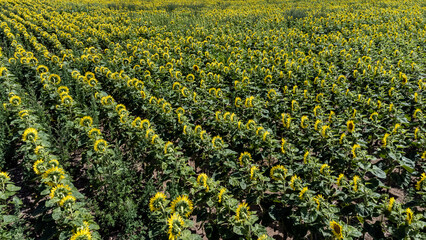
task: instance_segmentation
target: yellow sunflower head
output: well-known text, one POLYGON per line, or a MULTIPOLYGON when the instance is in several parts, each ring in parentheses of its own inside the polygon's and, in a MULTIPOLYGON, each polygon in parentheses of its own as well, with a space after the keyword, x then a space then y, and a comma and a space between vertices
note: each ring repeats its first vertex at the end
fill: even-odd
POLYGON ((250 216, 249 205, 248 207, 247 203, 240 203, 237 208, 236 211, 235 219, 238 221, 247 221, 250 216))
POLYGON ((25 141, 30 141, 34 142, 36 141, 38 137, 38 133, 36 129, 34 128, 27 128, 24 132, 22 136, 22 140, 25 141))
POLYGON ((278 181, 279 180, 284 180, 288 172, 288 171, 284 166, 280 165, 277 165, 273 167, 272 168, 270 171, 270 177, 274 180, 278 181))
POLYGON ((182 196, 178 196, 171 204, 171 207, 172 213, 178 213, 183 216, 189 217, 192 212, 193 208, 193 204, 191 200, 185 195, 180 195, 182 196))
POLYGON ((347 122, 347 130, 351 133, 354 131, 355 127, 355 123, 351 120, 347 122))
POLYGON ((60 184, 52 188, 49 195, 51 199, 55 197, 61 199, 71 194, 71 189, 68 185, 60 184))
POLYGON ((166 201, 166 196, 165 194, 161 192, 157 192, 150 200, 149 205, 150 211, 155 212, 153 211, 157 211, 165 207, 166 201))
POLYGON ((168 228, 169 240, 177 240, 181 233, 184 228, 184 223, 183 218, 176 212, 168 218, 167 222, 168 228))
POLYGON ((335 237, 335 238, 339 239, 343 239, 343 229, 341 225, 337 222, 335 221, 331 221, 330 224, 331 231, 332 231, 335 237))

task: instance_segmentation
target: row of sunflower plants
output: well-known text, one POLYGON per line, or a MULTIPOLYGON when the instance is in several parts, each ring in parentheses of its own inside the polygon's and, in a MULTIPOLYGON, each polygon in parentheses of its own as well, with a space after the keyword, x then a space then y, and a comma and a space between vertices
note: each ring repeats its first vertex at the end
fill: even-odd
POLYGON ((17 186, 12 182, 8 173, 6 172, 0 172, 0 214, 2 217, 0 220, 0 237, 5 240, 18 238, 23 239, 31 239, 28 234, 29 228, 24 219, 21 210, 23 204, 21 200, 17 195, 18 192, 21 188, 17 186))
POLYGON ((57 230, 52 234, 61 239, 84 239, 97 239, 100 237, 96 230, 99 229, 98 225, 93 221, 93 217, 85 207, 84 197, 74 186, 70 177, 65 172, 53 152, 52 145, 49 140, 49 136, 37 115, 32 113, 32 109, 28 107, 30 99, 26 97, 21 87, 13 76, 8 72, 3 79, 2 84, 4 89, 8 91, 8 101, 3 104, 13 125, 21 132, 23 143, 19 150, 25 153, 26 157, 25 161, 34 161, 32 164, 33 173, 40 182, 39 188, 42 197, 49 196, 45 203, 46 210, 51 209, 51 216, 57 225, 57 230))

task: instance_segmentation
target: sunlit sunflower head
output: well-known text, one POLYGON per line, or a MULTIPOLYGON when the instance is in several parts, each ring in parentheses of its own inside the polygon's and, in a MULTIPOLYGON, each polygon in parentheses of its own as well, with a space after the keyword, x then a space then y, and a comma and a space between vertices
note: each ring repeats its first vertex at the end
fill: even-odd
POLYGON ((172 213, 178 213, 183 216, 189 217, 192 212, 193 208, 193 204, 191 200, 185 195, 180 195, 182 196, 178 196, 171 204, 171 207, 172 213))
POLYGON ((106 141, 102 139, 98 139, 97 141, 96 139, 94 146, 94 150, 97 152, 105 152, 105 149, 106 151, 108 145, 106 141))
POLYGON ((240 203, 237 208, 236 211, 235 219, 238 221, 246 221, 250 217, 250 213, 249 209, 250 209, 247 203, 240 203))
POLYGON ((351 133, 354 131, 355 127, 355 125, 353 121, 351 120, 347 122, 347 130, 351 133))
POLYGON ((70 206, 76 202, 76 198, 75 197, 71 195, 68 195, 64 197, 59 201, 59 204, 61 207, 65 207, 70 206))
POLYGON ((223 188, 220 189, 218 196, 218 203, 221 203, 223 199, 224 195, 227 191, 227 189, 223 187, 223 188))
POLYGON ((259 172, 259 168, 258 167, 254 165, 254 167, 253 165, 250 169, 250 179, 252 180, 256 180, 257 178, 257 173, 259 172))
POLYGON ((335 238, 339 239, 343 239, 343 229, 341 225, 337 222, 335 221, 331 221, 330 223, 330 227, 335 237, 335 238))
POLYGON ((244 166, 244 164, 249 163, 252 159, 251 154, 247 152, 243 152, 245 153, 241 153, 239 158, 239 162, 241 166, 244 166))
POLYGON ((422 187, 422 186, 426 185, 425 182, 426 184, 426 173, 422 173, 421 176, 421 177, 418 182, 417 182, 415 187, 417 191, 418 190, 419 191, 422 187))
POLYGON ((88 227, 84 227, 84 228, 78 230, 71 236, 70 240, 91 240, 92 238, 92 236, 89 228, 88 227))
POLYGON ((93 119, 89 116, 84 116, 84 117, 80 119, 80 125, 84 127, 91 127, 93 123, 93 119))
POLYGON ((33 165, 33 169, 36 174, 39 175, 43 173, 44 173, 45 170, 44 161, 41 159, 37 160, 33 165))
POLYGON ((24 132, 22 136, 22 140, 25 142, 26 141, 30 141, 34 142, 36 141, 38 137, 38 133, 36 129, 34 128, 27 128, 24 132))
POLYGON ((284 166, 280 165, 277 165, 273 167, 272 168, 270 171, 270 177, 276 181, 281 180, 283 181, 285 178, 288 172, 288 171, 284 166))
POLYGON ((165 207, 166 201, 166 196, 165 194, 161 192, 157 192, 150 200, 149 205, 150 211, 155 212, 153 211, 157 211, 165 207))
POLYGON ((184 228, 184 223, 183 218, 176 212, 168 218, 167 222, 168 228, 169 240, 177 240, 181 233, 184 228))
POLYGON ((0 172, 0 182, 3 182, 4 184, 5 181, 10 179, 10 178, 7 172, 0 172))
POLYGON ((414 215, 413 211, 409 208, 407 208, 406 211, 406 221, 408 224, 409 225, 411 224, 413 219, 414 215))
POLYGON ((71 194, 71 189, 68 185, 60 184, 52 188, 49 195, 51 199, 55 197, 62 199, 62 198, 71 194))
POLYGON ((58 183, 61 180, 65 178, 65 174, 63 169, 58 167, 51 167, 44 172, 42 176, 43 179, 50 179, 48 182, 58 183))
POLYGON ((208 180, 208 176, 204 173, 200 174, 197 178, 197 181, 198 185, 204 187, 207 193, 209 191, 208 180))

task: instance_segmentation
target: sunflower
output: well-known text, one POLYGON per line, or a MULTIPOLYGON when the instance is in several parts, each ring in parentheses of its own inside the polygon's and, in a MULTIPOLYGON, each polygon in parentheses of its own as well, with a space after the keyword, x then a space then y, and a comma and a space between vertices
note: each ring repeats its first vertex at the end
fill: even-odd
POLYGON ((309 155, 309 151, 306 151, 303 158, 304 163, 307 164, 307 162, 309 155))
POLYGON ((68 94, 69 92, 69 91, 68 87, 64 86, 60 86, 57 90, 58 93, 61 97, 62 95, 63 94, 68 94))
POLYGON ((266 240, 271 239, 267 236, 269 235, 263 234, 259 237, 258 238, 257 240, 266 240))
POLYGON ((173 146, 172 148, 173 143, 169 141, 165 143, 163 150, 164 150, 164 154, 167 154, 168 152, 173 150, 173 146))
POLYGON ((288 171, 284 166, 280 165, 277 165, 273 167, 272 168, 270 171, 270 177, 274 180, 278 181, 279 180, 284 180, 288 171))
POLYGON ((419 109, 416 109, 413 114, 413 118, 417 118, 417 113, 421 113, 423 112, 419 109))
POLYGON ((161 209, 165 207, 166 200, 166 196, 165 194, 161 192, 158 192, 150 199, 149 204, 150 211, 153 212, 161 209))
POLYGON ((317 210, 319 210, 321 205, 321 202, 325 200, 324 199, 322 195, 320 194, 316 196, 313 198, 313 199, 317 205, 317 210))
POLYGON ((178 196, 175 200, 172 201, 171 206, 172 213, 178 213, 184 216, 189 217, 193 209, 193 204, 191 200, 185 195, 180 195, 182 196, 178 196))
POLYGON ((132 122, 132 124, 131 122, 132 127, 140 127, 141 122, 141 118, 140 117, 136 117, 132 122))
POLYGON ((0 179, 2 180, 6 180, 10 179, 10 178, 7 172, 0 172, 0 179))
POLYGON ((414 217, 412 210, 409 208, 407 208, 406 211, 406 220, 409 226, 412 222, 413 218, 413 215, 414 217))
POLYGON ((301 125, 300 125, 303 129, 308 127, 308 125, 304 123, 306 122, 310 119, 307 118, 309 117, 305 115, 301 117, 301 125))
POLYGON ((248 207, 247 203, 240 203, 237 208, 236 211, 235 219, 238 221, 244 221, 248 219, 250 215, 249 207, 248 207))
POLYGON ((338 186, 340 186, 343 178, 344 178, 344 174, 341 173, 341 175, 340 173, 337 179, 336 184, 338 186))
POLYGON ((197 178, 197 182, 199 186, 203 186, 206 190, 207 193, 209 191, 209 187, 207 183, 208 179, 208 176, 204 173, 200 174, 197 178))
POLYGON ((72 97, 66 94, 65 94, 61 96, 61 103, 65 106, 69 106, 71 105, 73 101, 72 97))
POLYGON ((223 198, 223 196, 227 191, 227 189, 223 187, 224 188, 221 188, 218 194, 218 203, 221 203, 223 198))
POLYGON ((331 127, 327 125, 324 125, 323 127, 322 125, 321 132, 322 137, 326 138, 327 136, 327 130, 331 127))
POLYGON ((65 174, 63 169, 58 167, 52 167, 48 169, 43 173, 42 178, 45 179, 51 177, 53 179, 54 183, 56 183, 65 178, 64 174, 65 174))
POLYGON ((184 227, 184 223, 183 218, 177 213, 175 213, 169 217, 167 221, 168 227, 169 240, 177 240, 178 238, 181 234, 181 232, 184 227))
POLYGON ((54 197, 58 197, 58 198, 62 199, 62 198, 71 194, 71 189, 68 185, 60 184, 52 188, 49 195, 52 200, 54 197))
POLYGON ((19 115, 21 119, 23 119, 29 116, 28 111, 29 110, 22 110, 17 114, 19 115))
POLYGON ((84 227, 84 228, 79 230, 71 236, 70 240, 91 240, 92 238, 92 236, 89 228, 88 227, 84 227))
POLYGON ((351 151, 354 159, 355 158, 357 157, 356 152, 357 149, 360 148, 360 145, 356 144, 354 144, 351 151))
POLYGON ((286 141, 283 137, 281 140, 281 151, 284 155, 285 151, 285 147, 286 141))
POLYGON ((60 75, 59 77, 57 74, 52 74, 48 77, 48 81, 53 84, 57 84, 56 85, 60 83, 61 81, 60 75))
POLYGON ((296 190, 296 184, 299 182, 301 182, 301 178, 296 175, 293 175, 290 180, 290 184, 289 184, 292 189, 295 190, 296 190))
POLYGON ((373 121, 377 120, 378 114, 377 112, 374 112, 370 115, 370 119, 373 121))
POLYGON ((89 116, 84 116, 84 117, 80 119, 80 126, 87 127, 91 127, 93 123, 93 119, 89 116))
POLYGON ((299 195, 299 199, 303 200, 302 199, 304 198, 304 194, 308 191, 308 187, 304 187, 300 192, 299 195))
POLYGON ((262 140, 265 141, 266 141, 266 137, 271 134, 269 133, 271 132, 265 131, 262 136, 262 140))
POLYGON ((335 237, 335 238, 339 239, 343 239, 343 230, 341 225, 335 221, 331 221, 330 223, 330 227, 335 237))
POLYGON ((397 133, 399 127, 401 127, 401 125, 397 123, 397 125, 396 123, 392 132, 393 134, 397 133))
POLYGON ((426 173, 422 173, 421 178, 416 184, 416 190, 418 190, 418 192, 421 188, 422 184, 426 179, 426 173))
POLYGON ((76 202, 76 198, 75 197, 71 195, 68 195, 64 197, 59 201, 59 204, 62 208, 64 205, 67 206, 74 204, 76 202))
POLYGON ((392 196, 389 200, 389 205, 388 203, 387 209, 389 212, 392 211, 392 210, 395 200, 394 196, 393 198, 392 196))
POLYGON ((342 144, 344 139, 346 136, 346 134, 344 133, 342 133, 339 139, 339 143, 342 144))
POLYGON ((41 168, 44 168, 43 163, 45 162, 41 159, 37 160, 33 165, 33 168, 34 172, 38 175, 42 174, 45 171, 41 168))
POLYGON ((317 119, 314 125, 314 129, 317 131, 318 131, 318 127, 321 123, 322 121, 318 119, 317 119))
POLYGON ((330 168, 328 164, 323 164, 320 169, 320 173, 325 175, 329 175, 328 174, 330 170, 330 168))
POLYGON ((93 128, 89 130, 88 134, 89 138, 94 139, 101 135, 101 134, 100 130, 96 128, 93 128))
POLYGON ((359 181, 361 180, 359 176, 355 175, 353 178, 353 189, 356 193, 358 190, 358 181, 359 181))
POLYGON ((192 74, 188 74, 186 78, 186 81, 191 82, 193 82, 195 80, 195 76, 192 74))
POLYGON ((9 100, 10 104, 14 105, 15 106, 19 106, 21 103, 21 98, 17 95, 12 96, 9 100))
POLYGON ((22 139, 24 142, 28 140, 31 141, 35 142, 36 141, 38 137, 38 133, 36 129, 34 128, 27 128, 24 132, 22 136, 22 139))
POLYGON ((382 140, 382 142, 384 147, 387 146, 387 138, 391 135, 387 133, 386 132, 382 140))
POLYGON ((94 150, 97 152, 104 152, 106 150, 107 146, 108 146, 106 141, 103 139, 98 139, 97 141, 96 139, 94 146, 94 150))
POLYGON ((355 129, 355 125, 353 121, 351 120, 347 122, 347 129, 351 134, 355 129))
POLYGON ((242 99, 240 97, 236 97, 234 103, 234 104, 236 107, 240 107, 242 103, 242 99))
POLYGON ((256 166, 252 166, 250 169, 250 179, 252 180, 256 180, 257 178, 256 174, 259 170, 260 169, 256 166))
POLYGON ((241 153, 239 158, 239 162, 241 166, 244 166, 244 163, 247 163, 251 161, 252 159, 251 154, 247 152, 243 152, 245 153, 241 153))

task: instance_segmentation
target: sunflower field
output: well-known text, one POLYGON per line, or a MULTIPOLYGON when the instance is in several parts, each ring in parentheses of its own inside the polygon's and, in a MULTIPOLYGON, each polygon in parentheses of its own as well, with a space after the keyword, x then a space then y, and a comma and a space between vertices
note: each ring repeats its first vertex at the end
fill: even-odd
POLYGON ((57 239, 61 240, 138 239, 196 240, 201 239, 426 239, 426 2, 419 0, 348 0, 124 0, 0 0, 0 239, 57 239))

